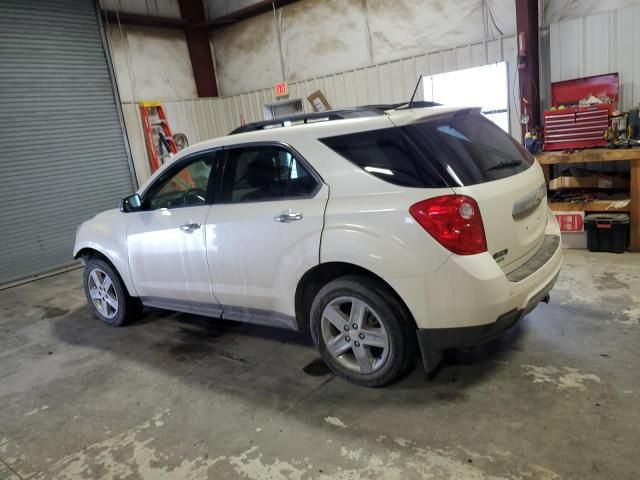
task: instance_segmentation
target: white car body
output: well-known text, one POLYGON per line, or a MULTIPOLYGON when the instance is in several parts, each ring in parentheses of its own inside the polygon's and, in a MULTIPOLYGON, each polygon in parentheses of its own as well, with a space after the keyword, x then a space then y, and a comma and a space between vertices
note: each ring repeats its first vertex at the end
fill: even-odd
MULTIPOLYGON (((429 108, 393 111, 379 116, 319 122, 231 135, 191 146, 171 160, 170 165, 198 152, 258 143, 281 143, 289 146, 312 166, 322 183, 313 197, 248 203, 206 205, 125 213, 117 209, 102 213, 79 226, 73 255, 77 257, 92 250, 100 253, 115 267, 131 296, 141 298, 145 305, 293 328, 304 328, 305 318, 301 318, 295 295, 304 276, 319 265, 337 262, 357 267, 384 280, 405 304, 419 329, 447 329, 491 326, 503 315, 518 311, 518 319, 548 294, 560 270, 562 259, 558 224, 547 207, 542 170, 536 161, 524 172, 498 180, 467 186, 439 188, 412 188, 387 183, 344 158, 317 139, 349 133, 411 124, 458 109, 429 108), (488 251, 472 255, 456 255, 432 238, 408 211, 411 205, 429 198, 450 194, 472 196, 480 207, 488 251), (557 239, 552 253, 532 267, 532 261, 550 235, 557 239), (302 221, 278 222, 273 217, 293 212, 302 214, 302 221), (514 213, 518 201, 533 205, 524 217, 517 220, 514 213), (198 223, 204 228, 184 232, 181 226, 198 223), (499 263, 492 255, 507 250, 499 263)), ((165 165, 137 190, 141 197, 169 165, 165 165)))

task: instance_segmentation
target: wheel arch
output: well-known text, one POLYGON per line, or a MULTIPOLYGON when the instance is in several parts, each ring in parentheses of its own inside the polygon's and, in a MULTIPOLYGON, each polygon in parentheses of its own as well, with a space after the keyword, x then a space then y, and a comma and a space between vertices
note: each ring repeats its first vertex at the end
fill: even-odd
POLYGON ((313 300, 321 288, 328 283, 338 278, 349 275, 358 275, 370 278, 381 284, 394 298, 399 304, 412 323, 417 328, 413 314, 397 291, 386 281, 382 277, 367 269, 358 265, 346 262, 333 261, 319 264, 308 270, 301 278, 297 285, 294 299, 296 322, 300 331, 308 331, 309 327, 309 314, 313 300))
POLYGON ((116 273, 125 286, 129 295, 132 296, 138 296, 132 285, 126 279, 114 261, 105 253, 93 247, 82 247, 74 256, 75 259, 81 259, 84 265, 88 262, 89 258, 97 258, 107 263, 116 273))

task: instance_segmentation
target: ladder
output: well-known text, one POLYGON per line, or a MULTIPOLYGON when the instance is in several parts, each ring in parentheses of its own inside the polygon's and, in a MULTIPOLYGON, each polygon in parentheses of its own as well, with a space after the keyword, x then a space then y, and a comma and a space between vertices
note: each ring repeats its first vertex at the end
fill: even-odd
POLYGON ((163 107, 161 101, 145 101, 139 102, 139 106, 151 172, 155 172, 166 160, 178 152, 178 147, 171 130, 163 107))

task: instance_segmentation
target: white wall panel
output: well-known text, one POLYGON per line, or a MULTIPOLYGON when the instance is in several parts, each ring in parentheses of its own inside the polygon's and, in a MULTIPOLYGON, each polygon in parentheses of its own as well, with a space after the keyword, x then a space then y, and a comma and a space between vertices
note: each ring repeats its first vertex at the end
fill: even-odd
MULTIPOLYGON (((422 54, 422 52, 450 49, 442 53, 442 71, 448 71, 456 65, 472 65, 474 57, 470 51, 456 51, 448 48, 452 45, 474 44, 485 38, 515 35, 515 3, 511 0, 459 0, 455 2, 435 0, 304 0, 279 9, 277 23, 271 11, 216 31, 212 33, 220 90, 223 95, 232 95, 270 86, 283 79, 281 63, 284 63, 284 80, 295 82, 307 78, 342 72, 422 54), (484 24, 483 8, 491 8, 503 34, 498 34, 492 23, 484 24), (278 44, 278 28, 281 35, 282 49, 278 44), (452 56, 457 53, 462 57, 459 62, 452 56)), ((382 79, 376 85, 382 89, 385 83, 382 79)))
POLYGON ((640 5, 640 0, 542 0, 542 10, 543 24, 548 25, 572 19, 596 14, 612 10, 622 9, 631 6, 640 5))
POLYGON ((184 32, 174 29, 139 26, 121 25, 110 23, 105 26, 120 97, 123 102, 160 99, 165 100, 187 99, 197 97, 197 92, 184 32))

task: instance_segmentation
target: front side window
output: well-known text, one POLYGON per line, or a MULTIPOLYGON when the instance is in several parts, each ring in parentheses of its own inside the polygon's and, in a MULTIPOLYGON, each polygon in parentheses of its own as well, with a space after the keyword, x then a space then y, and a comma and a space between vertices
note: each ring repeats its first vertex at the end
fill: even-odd
POLYGON ((206 204, 207 200, 207 190, 213 164, 215 153, 210 153, 189 163, 171 176, 153 186, 147 197, 147 204, 150 209, 171 208, 202 205, 206 204))
POLYGON ((282 147, 274 146, 251 146, 253 147, 235 148, 229 150, 225 170, 225 177, 222 198, 223 202, 236 203, 277 200, 308 197, 314 193, 318 185, 318 181, 310 172, 307 166, 302 163, 290 152, 282 147))

